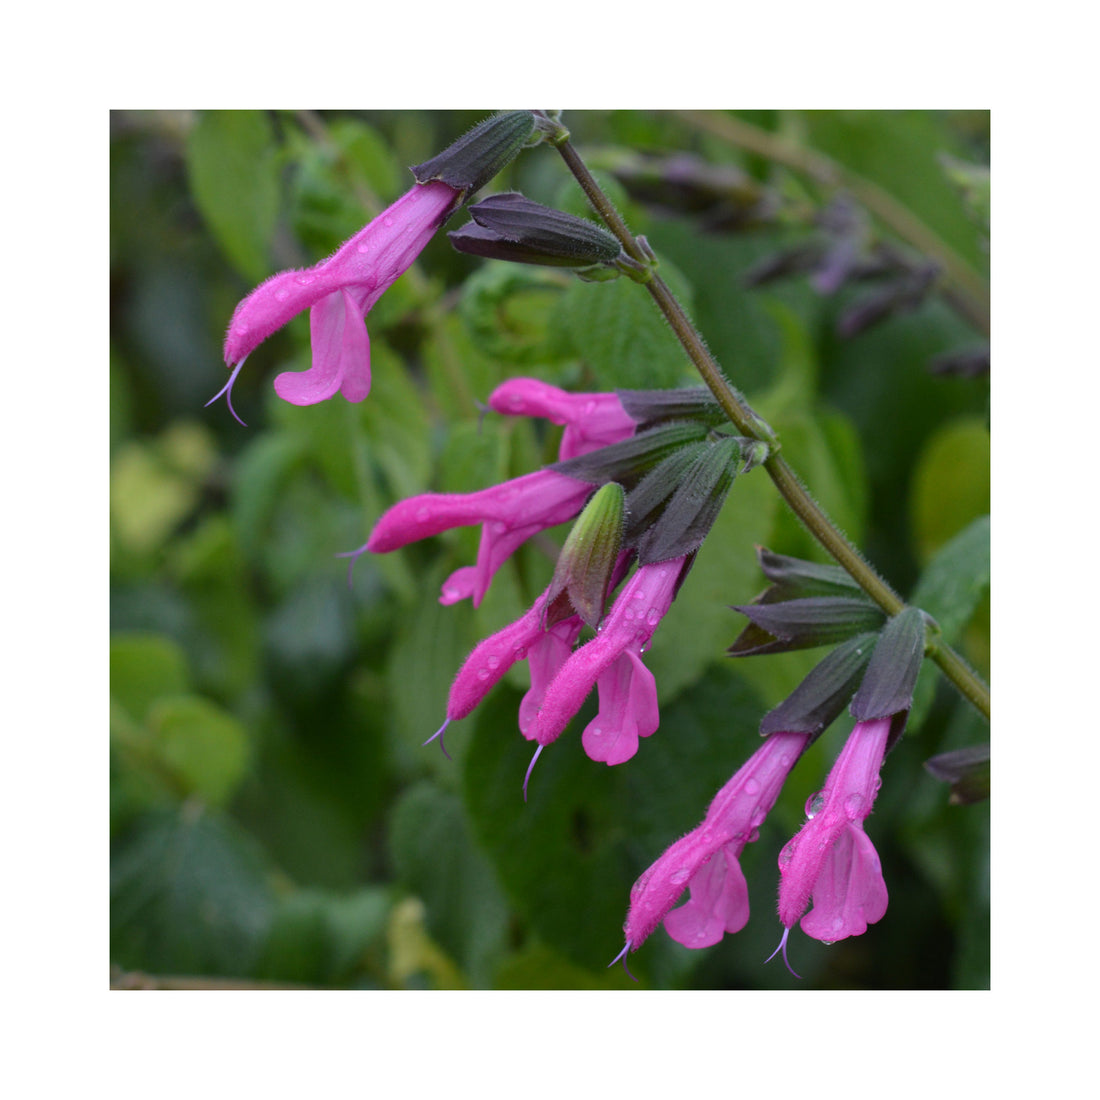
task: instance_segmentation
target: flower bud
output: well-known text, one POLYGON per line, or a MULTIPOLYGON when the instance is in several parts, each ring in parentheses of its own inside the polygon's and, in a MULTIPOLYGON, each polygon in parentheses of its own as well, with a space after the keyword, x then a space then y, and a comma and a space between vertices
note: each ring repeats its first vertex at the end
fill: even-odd
POLYGON ((469 209, 474 222, 448 234, 452 244, 458 251, 489 258, 552 266, 583 267, 611 263, 622 251, 615 237, 590 221, 535 203, 514 191, 490 196, 469 209))
POLYGON ((560 553, 554 575, 546 595, 546 626, 550 627, 572 614, 579 614, 586 624, 595 628, 601 620, 612 574, 621 548, 623 534, 625 492, 616 482, 608 482, 593 495, 574 524, 560 553))
POLYGON ((531 111, 515 111, 494 115, 476 126, 438 155, 410 169, 419 184, 439 180, 469 197, 514 159, 531 138, 535 130, 535 118, 531 111))
POLYGON ((936 778, 951 785, 950 804, 965 805, 988 799, 990 795, 990 745, 984 745, 951 751, 937 755, 925 761, 925 769, 936 778))

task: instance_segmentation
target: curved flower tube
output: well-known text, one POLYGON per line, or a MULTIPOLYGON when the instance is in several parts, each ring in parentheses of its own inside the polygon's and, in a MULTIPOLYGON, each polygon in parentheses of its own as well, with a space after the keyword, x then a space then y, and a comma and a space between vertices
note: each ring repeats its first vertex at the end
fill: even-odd
POLYGON ((340 393, 352 403, 364 400, 370 389, 369 337, 363 320, 382 294, 407 270, 462 197, 464 192, 439 181, 417 184, 340 247, 332 256, 308 269, 283 271, 266 280, 239 303, 229 324, 223 355, 233 373, 228 383, 208 404, 224 394, 235 418, 242 423, 231 405, 231 389, 247 357, 261 342, 305 309, 310 309, 312 367, 304 372, 285 372, 276 377, 274 387, 280 398, 298 406, 314 404, 340 393))
POLYGON ((829 943, 866 932, 868 924, 878 921, 886 912, 888 896, 878 856, 862 825, 870 813, 880 784, 879 774, 891 729, 891 717, 858 722, 831 770, 823 791, 809 800, 807 807, 808 821, 779 854, 780 882, 778 912, 787 931, 798 921, 805 935, 829 943), (813 909, 802 916, 812 898, 813 909))

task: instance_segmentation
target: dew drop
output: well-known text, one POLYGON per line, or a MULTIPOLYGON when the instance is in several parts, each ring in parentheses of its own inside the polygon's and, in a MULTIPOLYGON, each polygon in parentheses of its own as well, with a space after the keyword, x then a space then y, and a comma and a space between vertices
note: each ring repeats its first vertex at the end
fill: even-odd
POLYGON ((304 273, 295 276, 295 282, 302 286, 309 286, 315 279, 315 275, 304 273))
POLYGON ((864 803, 864 799, 862 795, 858 793, 851 793, 846 797, 844 805, 846 816, 851 820, 855 820, 860 817, 864 803))
POLYGON ((488 668, 482 668, 478 670, 477 675, 478 679, 484 681, 488 679, 490 674, 488 668))
POLYGON ((290 294, 289 290, 285 288, 281 288, 275 291, 275 295, 276 300, 281 302, 287 300, 290 294))
POLYGON ((820 940, 819 942, 826 946, 831 946, 837 941, 824 940, 820 940))
POLYGON ((691 876, 691 872, 689 868, 680 868, 670 876, 671 883, 675 885, 683 885, 691 876))
POLYGON ((820 791, 810 796, 805 805, 805 812, 808 819, 813 819, 821 810, 824 803, 824 794, 820 791))
POLYGON ((759 793, 760 789, 760 783, 752 777, 746 780, 744 788, 746 794, 751 796, 759 793))
POLYGON ((392 227, 394 224, 394 218, 390 215, 386 215, 383 220, 385 225, 392 227))
POLYGON ((651 626, 656 626, 659 622, 661 618, 661 614, 658 608, 655 607, 651 607, 646 614, 646 622, 651 626))
POLYGON ((490 669, 496 669, 500 666, 500 661, 499 657, 495 656, 490 656, 487 660, 487 664, 490 669))
POLYGON ((514 653, 517 660, 523 660, 527 655, 527 647, 519 647, 515 649, 514 653))
POLYGON ((426 522, 430 517, 430 509, 427 507, 422 507, 417 510, 415 516, 418 522, 426 522))
POLYGON ((778 861, 781 867, 791 862, 794 853, 795 843, 793 839, 782 848, 779 854, 778 861))

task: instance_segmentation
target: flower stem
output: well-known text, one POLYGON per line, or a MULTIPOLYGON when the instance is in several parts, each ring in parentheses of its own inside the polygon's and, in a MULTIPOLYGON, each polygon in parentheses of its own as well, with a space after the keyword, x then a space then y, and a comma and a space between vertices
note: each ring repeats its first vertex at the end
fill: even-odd
MULTIPOLYGON (((595 211, 618 239, 627 257, 650 269, 646 278, 640 279, 661 310, 687 354, 732 424, 744 435, 774 445, 775 440, 728 379, 665 282, 653 271, 651 258, 634 237, 571 143, 564 127, 551 140, 584 191, 595 211)), ((905 608, 905 602, 877 573, 816 502, 787 462, 774 450, 763 465, 781 495, 812 535, 887 614, 894 616, 905 608)), ((972 704, 989 720, 990 712, 990 690, 951 647, 939 640, 929 648, 929 656, 972 704)))

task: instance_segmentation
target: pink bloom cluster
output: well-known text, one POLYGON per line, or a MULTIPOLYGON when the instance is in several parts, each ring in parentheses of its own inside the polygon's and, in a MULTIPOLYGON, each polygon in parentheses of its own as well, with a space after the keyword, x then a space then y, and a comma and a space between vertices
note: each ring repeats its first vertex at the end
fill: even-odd
POLYGON ((231 389, 247 357, 261 342, 305 309, 310 309, 312 367, 304 372, 286 372, 276 377, 274 387, 280 398, 299 406, 318 403, 340 392, 351 403, 364 400, 371 385, 369 343, 364 318, 384 292, 408 269, 462 197, 462 192, 444 183, 435 181, 416 185, 341 246, 332 256, 308 269, 284 271, 265 281, 238 304, 228 327, 224 348, 224 359, 233 372, 228 383, 212 401, 225 394, 232 413, 239 420, 231 402, 231 389))
MULTIPOLYGON (((423 494, 398 502, 379 519, 366 544, 347 556, 355 557, 365 552, 384 553, 455 527, 481 524, 482 531, 476 566, 460 568, 443 582, 440 601, 447 606, 467 597, 478 607, 498 569, 527 539, 545 529, 567 522, 578 514, 594 488, 588 483, 548 470, 540 470, 477 492, 461 494, 423 494)), ((559 454, 562 459, 577 456, 632 436, 635 426, 614 393, 571 394, 535 379, 512 379, 498 387, 489 398, 490 407, 503 414, 537 416, 565 426, 559 454)))
POLYGON ((784 781, 806 745, 808 733, 774 733, 764 743, 715 796, 701 824, 670 846, 634 885, 624 930, 628 948, 636 950, 663 920, 668 935, 685 946, 693 948, 712 946, 725 934, 738 932, 749 919, 748 889, 738 861, 746 845, 757 838, 759 828, 778 797, 784 781), (679 908, 672 909, 686 888, 691 891, 688 902, 679 908))
MULTIPOLYGON (((758 828, 774 804, 787 775, 810 739, 807 733, 773 733, 715 797, 700 825, 669 847, 635 884, 624 929, 628 950, 636 950, 663 920, 668 935, 688 947, 703 948, 744 927, 749 915, 748 891, 738 862, 745 845, 756 838, 758 828), (672 909, 685 889, 690 889, 689 902, 677 909, 672 909)), ((780 946, 785 951, 790 929, 798 922, 805 934, 828 943, 862 933, 885 914, 888 898, 878 856, 863 827, 880 785, 879 776, 891 728, 891 717, 858 723, 832 768, 823 791, 807 801, 807 822, 780 854, 779 916, 785 928, 780 946), (812 898, 813 909, 802 916, 812 898)))
MULTIPOLYGON (((547 626, 548 588, 522 617, 478 644, 457 674, 448 701, 447 722, 467 716, 518 660, 528 661, 532 685, 521 703, 518 722, 524 736, 544 747, 558 738, 594 687, 599 691, 599 712, 583 733, 582 746, 592 759, 616 765, 636 754, 639 738, 653 734, 659 723, 655 678, 640 658, 674 598, 687 561, 682 557, 638 568, 623 587, 594 639, 575 649, 584 623, 577 613, 547 626)), ((523 542, 538 532, 576 517, 593 490, 592 485, 547 469, 470 494, 424 494, 398 503, 380 518, 366 544, 354 553, 386 552, 456 526, 481 523, 482 531, 476 566, 460 568, 443 583, 440 601, 446 605, 468 597, 479 604, 499 567, 523 542)), ((628 438, 636 427, 614 393, 571 394, 533 379, 513 379, 500 386, 490 397, 490 407, 505 414, 541 416, 565 427, 559 454, 568 459, 628 438)), ((630 555, 621 554, 609 588, 614 589, 629 568, 630 555)))

